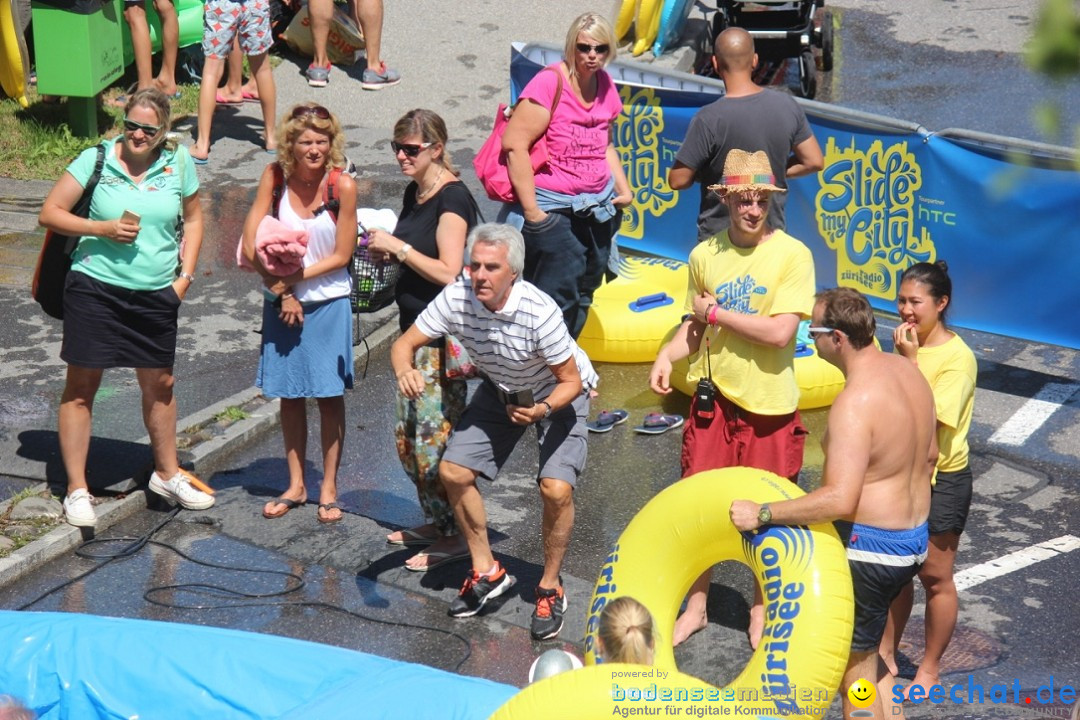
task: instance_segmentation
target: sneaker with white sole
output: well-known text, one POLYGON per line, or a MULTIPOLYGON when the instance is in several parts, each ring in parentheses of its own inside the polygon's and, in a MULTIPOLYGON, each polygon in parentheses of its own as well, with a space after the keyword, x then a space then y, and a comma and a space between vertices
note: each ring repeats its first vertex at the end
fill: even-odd
POLYGON ((306 71, 308 85, 312 87, 326 87, 329 82, 329 77, 331 66, 329 62, 324 68, 311 63, 306 71))
POLYGON ((512 587, 515 581, 497 561, 495 571, 487 575, 482 575, 471 569, 461 590, 448 609, 448 613, 451 617, 462 618, 474 616, 485 606, 487 602, 501 595, 512 587))
POLYGON ((161 479, 156 471, 151 474, 149 489, 155 493, 172 501, 189 510, 203 510, 212 507, 215 501, 214 497, 193 487, 182 472, 178 472, 167 481, 161 479))
POLYGON ((79 527, 95 527, 97 521, 96 514, 92 503, 93 499, 87 489, 77 489, 66 496, 62 503, 66 520, 69 524, 79 527))
POLYGON ((397 71, 388 67, 385 62, 382 62, 378 69, 369 67, 363 71, 361 80, 361 88, 365 90, 378 90, 398 84, 401 78, 400 73, 397 71))
POLYGON ((560 584, 557 588, 552 589, 536 587, 536 607, 531 619, 531 634, 534 639, 541 640, 553 638, 558 635, 563 625, 564 614, 567 608, 567 602, 560 576, 559 580, 560 584))

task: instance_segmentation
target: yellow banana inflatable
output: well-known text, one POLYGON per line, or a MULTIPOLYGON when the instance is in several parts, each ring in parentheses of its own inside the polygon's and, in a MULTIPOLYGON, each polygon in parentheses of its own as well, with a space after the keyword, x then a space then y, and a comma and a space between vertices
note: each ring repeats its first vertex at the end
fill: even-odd
POLYGON ((28 65, 28 58, 25 43, 22 37, 17 9, 10 0, 0 0, 0 85, 7 96, 17 100, 22 107, 28 107, 29 103, 25 94, 26 88, 26 69, 28 65))

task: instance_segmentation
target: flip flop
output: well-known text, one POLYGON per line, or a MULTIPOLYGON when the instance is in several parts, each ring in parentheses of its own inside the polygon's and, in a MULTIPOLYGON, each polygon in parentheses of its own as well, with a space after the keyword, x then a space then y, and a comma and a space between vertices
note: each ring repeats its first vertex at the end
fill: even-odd
POLYGON ((430 571, 449 563, 471 558, 468 550, 457 553, 449 553, 437 551, 432 552, 422 551, 416 555, 435 559, 436 561, 423 567, 413 567, 405 564, 406 569, 413 572, 425 572, 430 571))
POLYGON ((199 165, 207 165, 209 162, 209 155, 205 158, 201 158, 191 154, 190 156, 194 164, 199 165))
POLYGON ((601 411, 595 420, 586 423, 587 429, 592 432, 601 433, 609 432, 614 426, 624 423, 628 419, 629 415, 627 411, 620 409, 608 410, 601 411))
POLYGON ((218 105, 229 106, 239 106, 243 104, 243 100, 234 101, 226 99, 222 94, 218 93, 215 98, 215 100, 218 105))
POLYGON ((408 547, 417 546, 427 546, 433 543, 437 539, 434 537, 426 537, 410 529, 403 529, 399 531, 404 538, 400 540, 393 540, 387 539, 387 544, 391 545, 408 547))
POLYGON ((332 524, 340 522, 344 517, 344 509, 337 501, 329 503, 323 503, 318 505, 318 509, 321 510, 328 511, 336 509, 342 512, 341 514, 334 518, 325 518, 321 515, 317 514, 317 519, 320 524, 332 524))
POLYGON ((681 415, 654 413, 648 413, 645 418, 642 425, 633 428, 635 432, 646 434, 661 434, 681 426, 684 424, 684 419, 681 415))
POLYGON ((271 501, 283 505, 284 509, 278 512, 268 512, 264 509, 262 513, 264 518, 271 519, 281 518, 290 511, 305 504, 307 500, 297 501, 282 496, 271 501))
POLYGON ((259 97, 247 91, 242 91, 243 102, 249 102, 260 103, 261 101, 259 97))

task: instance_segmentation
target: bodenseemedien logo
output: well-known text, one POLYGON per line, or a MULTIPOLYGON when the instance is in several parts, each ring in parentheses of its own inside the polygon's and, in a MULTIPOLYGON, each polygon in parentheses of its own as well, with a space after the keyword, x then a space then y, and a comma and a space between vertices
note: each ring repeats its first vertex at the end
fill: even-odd
MULTIPOLYGON (((927 687, 912 684, 907 690, 907 702, 914 704, 988 706, 997 706, 1004 711, 1014 713, 1008 717, 1054 717, 1069 718, 1076 715, 1077 688, 1073 685, 1061 683, 1051 676, 1049 682, 1032 689, 1023 688, 1018 678, 1007 684, 1003 683, 986 686, 975 681, 974 677, 969 675, 966 682, 948 686, 937 684, 927 687), (1019 714, 1017 709, 1029 709, 1031 714, 1019 714)), ((905 686, 897 684, 892 687, 892 699, 896 704, 904 701, 905 686)))

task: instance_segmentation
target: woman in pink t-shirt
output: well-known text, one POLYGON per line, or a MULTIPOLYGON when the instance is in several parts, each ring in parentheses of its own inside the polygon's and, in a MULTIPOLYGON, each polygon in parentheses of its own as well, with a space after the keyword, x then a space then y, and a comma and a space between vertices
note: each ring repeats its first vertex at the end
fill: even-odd
POLYGON ((564 60, 541 71, 527 84, 503 137, 510 179, 519 202, 505 215, 522 215, 526 252, 524 277, 555 299, 574 339, 583 328, 594 290, 601 284, 620 216, 619 210, 631 202, 631 190, 611 139, 612 124, 622 110, 622 101, 610 75, 602 68, 615 57, 615 35, 607 20, 593 12, 578 16, 567 33, 564 60), (543 135, 547 142, 549 163, 534 174, 529 158, 529 148, 543 135))

